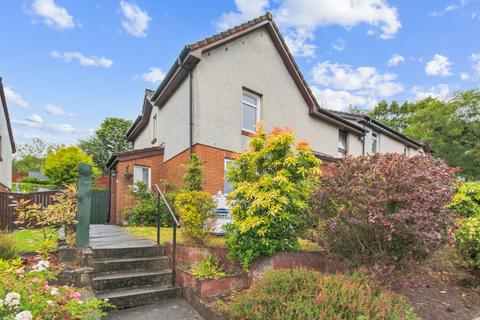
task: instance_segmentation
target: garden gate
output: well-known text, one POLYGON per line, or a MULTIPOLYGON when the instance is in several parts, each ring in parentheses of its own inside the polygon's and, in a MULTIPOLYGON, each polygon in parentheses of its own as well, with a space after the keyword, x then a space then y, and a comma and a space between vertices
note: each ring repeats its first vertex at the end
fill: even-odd
POLYGON ((91 190, 91 211, 90 224, 105 224, 109 223, 109 192, 106 190, 91 190))

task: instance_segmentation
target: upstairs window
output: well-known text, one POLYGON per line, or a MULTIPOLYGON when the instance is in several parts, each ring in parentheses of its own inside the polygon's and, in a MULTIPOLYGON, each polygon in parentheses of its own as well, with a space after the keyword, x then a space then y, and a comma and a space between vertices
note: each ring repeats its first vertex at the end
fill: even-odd
MULTIPOLYGON (((152 122, 152 141, 156 139, 157 137, 157 115, 156 113, 153 117, 152 122)), ((153 141, 152 143, 154 143, 153 141)))
POLYGON ((134 167, 134 183, 141 181, 141 182, 145 183, 150 189, 151 185, 151 169, 148 167, 136 165, 134 167))
POLYGON ((378 151, 378 134, 374 132, 372 134, 372 153, 377 153, 378 151))
POLYGON ((260 97, 252 93, 243 90, 242 95, 242 130, 250 132, 256 132, 256 124, 259 120, 260 116, 260 97))
POLYGON ((344 131, 340 130, 339 132, 338 141, 338 155, 337 153, 338 158, 344 158, 347 154, 347 133, 344 131))

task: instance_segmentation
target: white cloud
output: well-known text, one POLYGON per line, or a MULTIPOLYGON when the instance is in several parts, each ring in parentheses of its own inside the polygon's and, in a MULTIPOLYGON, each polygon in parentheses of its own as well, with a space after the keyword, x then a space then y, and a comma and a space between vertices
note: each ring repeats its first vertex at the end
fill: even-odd
POLYGON ((428 87, 418 86, 414 86, 412 87, 413 99, 416 100, 420 100, 429 97, 435 98, 443 100, 447 99, 450 95, 451 91, 449 86, 446 84, 437 84, 439 85, 428 87))
POLYGON ((269 6, 268 0, 255 1, 243 0, 234 1, 238 10, 224 13, 216 23, 219 30, 224 30, 258 16, 268 10, 272 11, 280 27, 284 31, 286 40, 292 53, 301 56, 313 56, 315 46, 307 42, 314 39, 314 35, 317 28, 336 25, 349 29, 361 24, 366 24, 377 28, 382 39, 393 38, 401 27, 396 7, 391 6, 384 0, 338 0, 334 1, 328 0, 279 0, 274 2, 275 6, 269 6))
POLYGON ((47 127, 55 132, 64 133, 73 133, 77 130, 74 127, 68 124, 59 124, 55 125, 49 125, 51 126, 47 127))
POLYGON ((235 4, 237 8, 238 12, 231 12, 223 13, 219 20, 218 20, 216 24, 218 29, 222 31, 227 29, 233 26, 238 25, 263 14, 268 10, 269 2, 268 0, 260 0, 256 1, 246 0, 235 0, 235 4))
POLYGON ((403 91, 402 85, 394 81, 398 75, 391 73, 380 73, 376 68, 368 66, 353 68, 351 65, 334 63, 327 61, 316 64, 312 71, 314 84, 320 85, 337 89, 351 91, 360 91, 364 94, 374 96, 387 97, 403 91))
POLYGON ((140 77, 142 79, 145 81, 152 83, 157 83, 163 80, 165 76, 165 74, 160 68, 154 67, 150 67, 148 72, 142 73, 140 77))
POLYGON ((328 88, 323 90, 315 86, 312 86, 312 90, 315 97, 316 97, 317 101, 322 108, 330 109, 340 111, 345 109, 346 107, 351 106, 366 105, 368 100, 364 97, 355 95, 343 90, 337 91, 329 89, 328 88))
POLYGON ((28 121, 36 124, 43 124, 44 121, 42 117, 39 115, 35 113, 25 119, 28 121))
POLYGON ((470 79, 470 75, 467 73, 464 72, 460 73, 460 79, 462 80, 466 80, 470 79))
POLYGON ((470 1, 471 0, 460 0, 460 1, 456 3, 452 3, 446 6, 446 7, 439 11, 434 11, 429 14, 432 16, 440 16, 446 13, 460 9, 466 6, 470 1))
POLYGON ((480 53, 473 53, 470 58, 470 59, 472 62, 472 67, 475 72, 480 76, 480 53))
POLYGON ((389 60, 388 59, 387 65, 391 67, 393 66, 397 66, 402 63, 405 62, 405 58, 402 56, 397 54, 393 54, 389 60))
POLYGON ((69 29, 74 28, 75 24, 73 18, 66 9, 57 5, 54 0, 35 0, 32 5, 32 13, 39 16, 43 18, 43 22, 47 25, 54 28, 61 30, 69 29))
POLYGON ((434 76, 438 75, 443 76, 448 76, 452 74, 450 70, 451 64, 448 58, 445 56, 439 54, 435 54, 435 55, 432 60, 431 60, 426 64, 425 69, 425 73, 430 76, 434 76))
POLYGON ((9 104, 11 103, 16 105, 22 108, 26 108, 28 107, 28 103, 23 99, 21 95, 13 90, 12 88, 8 87, 4 87, 4 91, 6 99, 9 104))
POLYGON ((69 63, 73 60, 77 60, 82 66, 96 66, 104 68, 109 68, 113 65, 113 61, 104 57, 99 58, 95 56, 86 56, 79 52, 63 52, 63 53, 53 50, 55 51, 51 51, 51 56, 55 58, 63 60, 65 62, 69 63))
POLYGON ((316 65, 312 70, 312 75, 313 83, 312 90, 321 106, 332 109, 341 110, 346 108, 350 105, 369 107, 375 105, 379 100, 404 91, 403 87, 400 83, 396 82, 397 75, 393 73, 381 73, 374 67, 366 66, 355 68, 346 64, 333 63, 329 61, 324 61, 316 65))
POLYGON ((62 116, 66 113, 65 112, 62 108, 57 106, 53 104, 47 104, 44 108, 44 110, 48 113, 52 115, 58 116, 62 116))
POLYGON ((121 23, 124 29, 130 34, 136 37, 146 37, 146 32, 148 29, 151 18, 148 14, 147 11, 143 10, 135 4, 125 1, 121 1, 120 4, 123 18, 121 23))
POLYGON ((345 50, 346 46, 346 44, 345 40, 341 39, 337 39, 332 45, 332 48, 337 51, 341 52, 345 50))

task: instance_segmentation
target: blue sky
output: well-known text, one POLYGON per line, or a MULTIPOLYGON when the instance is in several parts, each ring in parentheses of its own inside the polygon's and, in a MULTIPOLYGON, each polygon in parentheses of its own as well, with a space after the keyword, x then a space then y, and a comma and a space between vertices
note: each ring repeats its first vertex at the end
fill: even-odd
POLYGON ((29 0, 25 1, 2 1, 0 12, 0 75, 3 79, 17 143, 24 143, 37 136, 48 142, 69 144, 88 137, 106 116, 134 119, 140 111, 144 88, 155 88, 184 45, 206 37, 233 25, 271 11, 320 103, 327 108, 343 109, 353 104, 366 109, 380 100, 414 100, 430 95, 446 99, 457 91, 478 87, 480 78, 480 0, 416 1, 364 0, 284 0, 236 1, 96 0, 29 0))

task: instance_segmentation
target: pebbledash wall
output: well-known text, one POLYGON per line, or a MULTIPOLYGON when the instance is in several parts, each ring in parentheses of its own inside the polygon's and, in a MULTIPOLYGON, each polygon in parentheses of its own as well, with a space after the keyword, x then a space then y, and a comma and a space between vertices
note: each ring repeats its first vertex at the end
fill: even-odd
MULTIPOLYGON (((118 160, 113 169, 117 170, 111 178, 111 204, 110 223, 121 224, 126 217, 126 212, 136 204, 136 201, 132 194, 133 178, 133 172, 135 164, 151 168, 151 185, 157 184, 163 189, 165 186, 164 182, 167 181, 173 189, 179 189, 183 184, 183 179, 189 159, 189 149, 184 150, 177 155, 164 162, 164 156, 163 151, 158 151, 157 154, 149 155, 150 149, 144 149, 146 151, 138 150, 118 156, 118 160)), ((214 195, 219 191, 223 191, 224 185, 224 162, 225 158, 232 159, 238 154, 230 151, 204 145, 197 144, 193 146, 193 152, 197 153, 203 163, 203 190, 214 195)))

